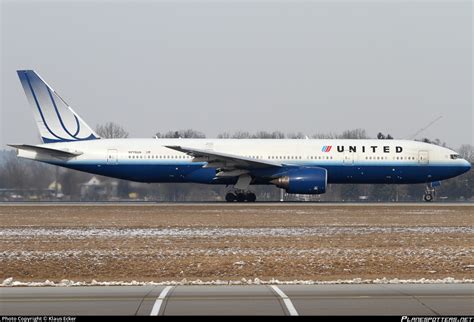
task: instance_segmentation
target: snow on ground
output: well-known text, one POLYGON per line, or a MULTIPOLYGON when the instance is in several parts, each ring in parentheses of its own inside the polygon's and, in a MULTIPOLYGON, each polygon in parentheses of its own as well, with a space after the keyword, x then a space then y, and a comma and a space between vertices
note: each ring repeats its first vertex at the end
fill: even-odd
POLYGON ((343 234, 361 235, 378 233, 391 234, 403 233, 436 234, 474 234, 474 227, 379 227, 375 226, 369 227, 348 227, 330 226, 328 227, 315 227, 301 228, 297 227, 281 228, 272 228, 268 227, 262 228, 118 228, 17 228, 8 228, 0 230, 0 237, 5 238, 9 237, 26 239, 44 236, 51 237, 58 237, 79 239, 95 237, 99 238, 126 237, 132 238, 141 237, 208 237, 212 238, 229 237, 279 237, 302 236, 329 236, 343 234))
POLYGON ((222 285, 297 284, 304 285, 323 284, 452 283, 471 283, 474 288, 474 228, 472 224, 472 208, 466 207, 380 207, 280 207, 207 207, 96 208, 54 208, 40 213, 33 207, 18 213, 8 209, 0 213, 2 224, 0 231, 0 286, 165 285, 222 285))
POLYGON ((319 248, 303 249, 287 247, 278 247, 270 249, 266 248, 256 249, 245 249, 237 247, 223 249, 219 248, 193 249, 174 249, 170 250, 166 249, 136 250, 104 249, 106 250, 74 250, 40 251, 24 251, 16 250, 0 252, 0 262, 11 260, 21 260, 25 261, 36 260, 52 260, 56 259, 86 257, 98 259, 108 257, 119 259, 134 257, 164 257, 168 258, 188 256, 228 256, 232 255, 247 256, 327 256, 343 258, 372 258, 375 256, 392 256, 395 258, 420 258, 444 260, 453 260, 474 255, 474 250, 469 248, 451 247, 439 247, 435 249, 419 248, 421 249, 405 248, 386 249, 366 248, 349 249, 347 248, 319 248))
POLYGON ((17 281, 12 278, 5 279, 0 285, 0 287, 27 286, 33 286, 37 287, 46 286, 62 287, 85 286, 135 286, 158 285, 324 285, 347 284, 447 284, 474 283, 474 279, 455 279, 451 277, 447 277, 442 279, 388 279, 384 277, 379 279, 364 279, 358 278, 343 280, 326 281, 310 280, 303 280, 281 281, 276 279, 266 280, 241 278, 241 280, 214 280, 210 281, 194 280, 189 281, 185 279, 178 281, 150 282, 130 281, 132 282, 116 281, 99 281, 93 280, 90 282, 80 282, 64 279, 59 282, 56 282, 47 280, 43 282, 25 282, 17 281))

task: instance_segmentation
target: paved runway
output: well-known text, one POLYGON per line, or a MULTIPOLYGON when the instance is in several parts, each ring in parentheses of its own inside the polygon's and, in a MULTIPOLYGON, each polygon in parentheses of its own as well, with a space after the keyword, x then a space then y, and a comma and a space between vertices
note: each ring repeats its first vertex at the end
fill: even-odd
POLYGON ((0 315, 188 315, 474 315, 474 284, 414 284, 408 285, 392 284, 384 285, 306 285, 256 286, 182 286, 92 287, 43 287, 39 288, 27 287, 0 288, 0 315))
POLYGON ((92 207, 103 206, 107 207, 134 206, 153 207, 160 206, 177 207, 175 206, 194 207, 209 207, 207 206, 236 207, 248 206, 257 207, 304 207, 311 206, 334 207, 424 207, 470 207, 474 206, 474 202, 384 202, 350 202, 292 201, 279 202, 277 201, 261 201, 253 203, 230 203, 223 201, 210 201, 196 202, 192 201, 176 202, 170 202, 138 201, 130 202, 126 201, 120 202, 70 202, 66 201, 54 202, 43 201, 39 202, 34 201, 30 202, 4 202, 0 201, 0 207, 21 207, 28 206, 35 207, 42 206, 49 207, 53 206, 64 207, 92 207))

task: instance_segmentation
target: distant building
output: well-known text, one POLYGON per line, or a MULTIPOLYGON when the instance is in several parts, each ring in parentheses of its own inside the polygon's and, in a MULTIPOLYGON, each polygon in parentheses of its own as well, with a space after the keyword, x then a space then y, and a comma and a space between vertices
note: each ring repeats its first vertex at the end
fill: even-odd
POLYGON ((54 181, 49 184, 48 189, 54 197, 60 199, 64 197, 64 195, 62 192, 62 184, 56 181, 56 180, 54 181))
POLYGON ((108 200, 117 200, 117 188, 118 184, 117 181, 109 180, 100 181, 95 175, 90 180, 82 184, 81 183, 80 192, 81 200, 89 201, 108 200))

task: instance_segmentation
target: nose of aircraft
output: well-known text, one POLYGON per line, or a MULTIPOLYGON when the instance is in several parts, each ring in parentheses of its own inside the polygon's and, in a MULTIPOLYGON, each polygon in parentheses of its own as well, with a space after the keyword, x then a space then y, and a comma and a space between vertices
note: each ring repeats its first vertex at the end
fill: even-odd
POLYGON ((470 162, 466 160, 463 160, 462 168, 463 172, 464 174, 464 172, 468 172, 471 168, 472 166, 470 162))

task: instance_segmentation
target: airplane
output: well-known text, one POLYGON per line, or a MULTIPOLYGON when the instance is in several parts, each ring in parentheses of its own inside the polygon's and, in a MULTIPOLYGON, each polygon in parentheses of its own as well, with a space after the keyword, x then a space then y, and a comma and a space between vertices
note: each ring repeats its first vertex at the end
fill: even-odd
POLYGON ((273 185, 291 194, 324 194, 329 184, 426 184, 423 200, 432 202, 436 188, 442 180, 458 176, 470 170, 471 164, 454 151, 447 148, 422 142, 407 140, 264 139, 168 139, 146 138, 106 139, 100 137, 34 70, 17 70, 18 75, 30 105, 33 109, 35 119, 43 144, 9 144, 16 149, 19 157, 94 174, 139 182, 154 183, 191 183, 227 185, 234 187, 224 196, 227 202, 256 202, 256 194, 250 190, 252 185, 273 185))

